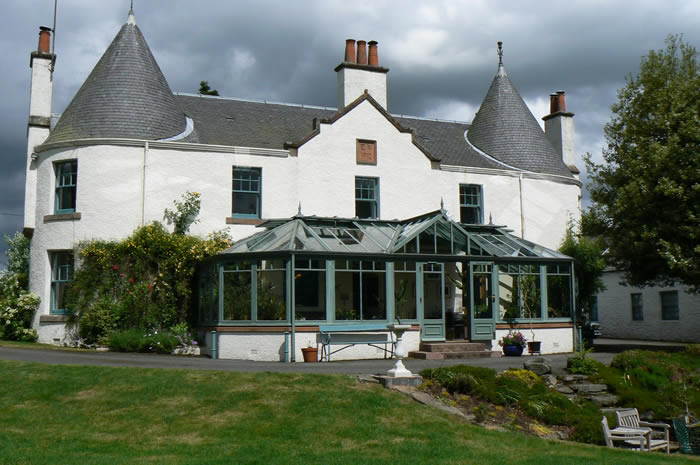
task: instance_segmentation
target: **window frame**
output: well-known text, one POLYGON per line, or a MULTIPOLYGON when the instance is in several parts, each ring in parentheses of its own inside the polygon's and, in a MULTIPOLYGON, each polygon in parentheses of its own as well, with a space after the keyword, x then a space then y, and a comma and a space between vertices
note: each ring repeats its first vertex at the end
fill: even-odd
POLYGON ((54 214, 64 214, 75 213, 77 210, 77 191, 78 165, 77 160, 73 159, 71 160, 63 160, 54 164, 55 175, 54 202, 54 214), (65 194, 68 190, 72 190, 73 197, 72 202, 72 208, 60 208, 65 194), (74 172, 68 173, 71 182, 67 184, 63 183, 65 178, 64 169, 69 166, 75 166, 74 172))
POLYGON ((484 202, 483 185, 477 184, 459 184, 459 200, 460 222, 464 224, 484 224, 484 202), (464 221, 463 210, 465 208, 477 209, 477 217, 478 223, 467 223, 464 221), (471 203, 466 201, 468 197, 471 197, 475 195, 477 196, 477 203, 471 203), (472 189, 472 188, 476 189, 476 193, 467 193, 465 189, 472 189))
MULTIPOLYGON (((262 167, 236 166, 235 164, 232 168, 232 199, 231 212, 232 218, 253 219, 258 219, 262 218, 262 167), (236 202, 235 198, 237 194, 254 194, 256 197, 256 213, 252 214, 248 213, 236 213, 235 210, 237 202, 236 202), (247 189, 235 189, 236 177, 236 171, 242 172, 253 173, 257 173, 257 190, 247 189)), ((253 182, 251 177, 245 179, 240 177, 240 181, 249 183, 253 182)))
POLYGON ((380 185, 378 177, 355 176, 355 217, 363 219, 380 219, 380 185), (358 202, 369 204, 374 206, 373 210, 374 216, 359 216, 358 211, 358 202), (358 197, 358 188, 362 193, 369 190, 364 186, 359 185, 359 182, 369 181, 374 184, 371 190, 373 198, 364 198, 358 197))
POLYGON ((72 251, 50 251, 51 282, 50 309, 50 314, 67 314, 71 312, 66 308, 59 308, 56 301, 57 297, 57 290, 59 286, 63 288, 61 292, 65 292, 65 288, 69 283, 73 281, 74 269, 74 256, 72 251), (67 266, 67 277, 63 278, 60 270, 67 266), (70 259, 62 263, 61 259, 70 259))
POLYGON ((659 292, 661 307, 661 317, 662 321, 680 321, 680 316, 679 293, 677 290, 673 290, 669 291, 661 291, 659 292), (664 296, 673 296, 673 302, 665 302, 664 296), (668 308, 671 304, 674 308, 668 308), (669 309, 672 312, 669 316, 669 309))

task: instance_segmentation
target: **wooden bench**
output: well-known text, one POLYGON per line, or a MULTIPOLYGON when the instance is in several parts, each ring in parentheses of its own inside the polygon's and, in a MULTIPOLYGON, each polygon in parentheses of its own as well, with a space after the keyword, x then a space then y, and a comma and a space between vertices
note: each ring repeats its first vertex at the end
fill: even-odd
POLYGON ((396 342, 392 332, 388 329, 386 324, 337 324, 335 325, 320 325, 319 330, 320 334, 319 341, 321 345, 321 361, 325 360, 330 361, 331 355, 354 345, 368 345, 380 349, 384 351, 384 358, 393 356, 395 350, 396 342), (332 351, 333 345, 342 347, 332 351))

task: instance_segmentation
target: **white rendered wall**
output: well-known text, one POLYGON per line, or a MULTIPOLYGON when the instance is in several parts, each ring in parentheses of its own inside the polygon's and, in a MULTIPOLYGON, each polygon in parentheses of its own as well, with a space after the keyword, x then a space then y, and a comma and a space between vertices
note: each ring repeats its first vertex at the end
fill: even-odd
POLYGON ((689 294, 684 286, 664 287, 655 286, 644 288, 627 287, 619 284, 622 278, 622 272, 605 272, 603 280, 608 289, 598 294, 598 309, 599 321, 603 337, 697 343, 700 343, 700 296, 689 294), (679 299, 679 320, 662 320, 660 291, 678 291, 679 299), (632 321, 631 293, 642 293, 643 321, 632 321))
MULTIPOLYGON (((521 332, 527 341, 541 341, 540 349, 542 354, 569 353, 574 351, 573 338, 573 328, 533 328, 535 336, 533 340, 530 329, 520 329, 516 330, 521 332)), ((497 351, 501 350, 501 346, 498 343, 503 336, 507 335, 509 331, 506 329, 498 329, 496 332, 496 339, 492 340, 492 350, 497 351)), ((523 354, 528 354, 526 346, 523 354)))
MULTIPOLYGON (((267 333, 261 332, 252 333, 228 332, 217 332, 217 358, 259 361, 284 361, 285 341, 284 333, 274 332, 267 333)), ((384 350, 367 345, 359 344, 342 350, 331 356, 331 361, 366 359, 384 359, 384 350)), ((318 333, 308 332, 296 332, 295 337, 295 362, 304 362, 302 348, 311 347, 317 347, 318 339, 318 333)), ((403 341, 407 351, 414 351, 419 349, 419 330, 404 332, 403 341)), ((211 356, 211 332, 205 334, 207 347, 201 352, 211 356)), ((342 347, 333 345, 331 350, 336 350, 342 347)), ((321 357, 321 348, 318 344, 318 356, 321 357)), ((392 347, 387 344, 388 350, 392 347)))

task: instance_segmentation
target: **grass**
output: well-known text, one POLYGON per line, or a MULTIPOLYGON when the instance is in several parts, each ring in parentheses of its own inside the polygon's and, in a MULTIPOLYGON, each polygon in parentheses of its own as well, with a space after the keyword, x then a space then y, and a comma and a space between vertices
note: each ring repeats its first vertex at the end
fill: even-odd
POLYGON ((409 464, 619 464, 699 463, 684 457, 666 457, 660 454, 642 454, 563 442, 548 441, 518 433, 493 431, 464 423, 444 413, 416 403, 404 395, 372 384, 362 384, 347 376, 264 373, 242 373, 76 366, 50 366, 0 360, 0 464, 187 464, 191 463, 224 464, 409 464))

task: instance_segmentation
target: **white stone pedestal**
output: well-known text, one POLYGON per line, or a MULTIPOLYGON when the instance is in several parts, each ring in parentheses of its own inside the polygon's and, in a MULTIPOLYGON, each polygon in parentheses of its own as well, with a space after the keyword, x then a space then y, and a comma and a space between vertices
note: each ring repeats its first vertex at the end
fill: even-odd
POLYGON ((403 345, 402 336, 405 331, 411 328, 411 325, 403 324, 391 324, 386 327, 395 334, 397 339, 395 353, 397 360, 396 364, 388 372, 388 376, 393 377, 411 377, 415 376, 403 365, 402 359, 407 355, 407 353, 403 345))

